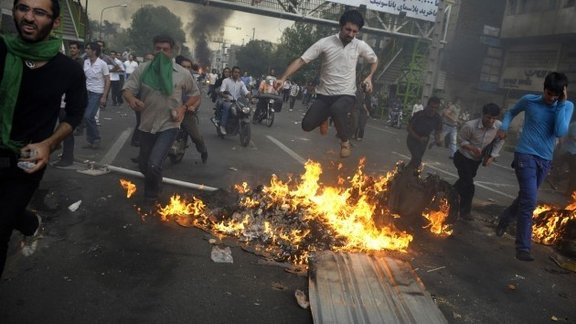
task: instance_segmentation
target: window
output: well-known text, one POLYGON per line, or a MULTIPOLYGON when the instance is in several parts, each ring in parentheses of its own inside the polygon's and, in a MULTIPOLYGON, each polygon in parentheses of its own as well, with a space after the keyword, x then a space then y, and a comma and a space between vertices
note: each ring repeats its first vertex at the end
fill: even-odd
POLYGON ((503 53, 501 48, 493 47, 488 47, 486 52, 486 56, 484 57, 480 75, 480 81, 492 83, 498 83, 499 79, 502 62, 502 55, 503 53))

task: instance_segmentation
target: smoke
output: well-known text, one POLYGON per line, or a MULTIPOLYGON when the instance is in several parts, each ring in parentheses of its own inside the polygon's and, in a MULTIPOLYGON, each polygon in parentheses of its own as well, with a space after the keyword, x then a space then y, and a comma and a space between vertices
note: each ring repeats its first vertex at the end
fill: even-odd
POLYGON ((191 10, 192 18, 192 22, 187 26, 195 43, 194 54, 194 60, 202 66, 207 66, 211 65, 210 58, 212 52, 208 46, 211 39, 215 40, 220 37, 219 34, 220 28, 224 27, 227 20, 231 15, 232 11, 223 9, 219 9, 203 6, 201 9, 196 6, 191 10))

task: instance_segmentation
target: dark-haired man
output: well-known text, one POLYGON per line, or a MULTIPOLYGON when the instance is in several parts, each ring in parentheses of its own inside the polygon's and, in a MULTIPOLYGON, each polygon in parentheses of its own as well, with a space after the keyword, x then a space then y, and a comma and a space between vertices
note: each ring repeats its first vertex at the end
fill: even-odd
POLYGON ((407 146, 411 154, 411 159, 407 166, 409 168, 414 169, 418 169, 421 164, 423 156, 428 145, 431 133, 434 132, 436 145, 441 146, 442 119, 438 112, 441 101, 438 97, 431 97, 428 101, 426 107, 422 110, 414 114, 409 121, 407 128, 408 132, 407 139, 407 146))
POLYGON ((550 169, 556 139, 567 134, 569 125, 574 108, 573 103, 567 100, 567 90, 568 80, 565 74, 557 72, 551 72, 546 77, 544 83, 544 90, 542 95, 529 94, 524 96, 510 109, 505 114, 498 134, 499 138, 505 138, 512 119, 520 113, 524 111, 524 120, 522 132, 516 146, 512 166, 515 170, 519 186, 518 196, 513 202, 501 215, 496 231, 497 236, 502 236, 512 218, 516 218, 516 259, 523 261, 531 261, 535 259, 530 255, 532 232, 532 215, 536 205, 538 188, 544 180, 550 169))
POLYGON ((319 40, 304 52, 302 56, 291 63, 281 77, 275 81, 275 89, 280 89, 288 77, 297 72, 302 66, 319 57, 323 59, 321 64, 320 81, 316 88, 316 99, 302 120, 302 130, 310 131, 323 124, 329 117, 333 119, 341 145, 340 156, 344 158, 350 156, 351 152, 349 121, 352 107, 354 106, 356 89, 356 67, 359 57, 363 57, 371 65, 369 73, 363 81, 366 93, 372 92, 372 77, 377 67, 377 57, 372 48, 365 42, 356 38, 356 36, 364 25, 364 20, 360 12, 353 10, 344 12, 339 21, 340 29, 339 33, 319 40))
MULTIPOLYGON (((4 267, 8 245, 12 231, 16 229, 25 235, 35 237, 40 227, 40 217, 25 210, 43 175, 51 153, 82 119, 86 98, 84 74, 80 66, 58 51, 62 48, 62 40, 49 37, 52 30, 60 25, 60 8, 57 0, 15 0, 12 11, 13 19, 18 32, 17 36, 3 35, 0 42, 0 276, 4 267), (56 123, 63 94, 66 96, 66 118, 56 127, 56 123)), ((27 248, 28 254, 34 250, 27 248)))
MULTIPOLYGON (((199 121, 197 113, 201 103, 201 100, 198 100, 194 106, 190 106, 187 110, 183 119, 180 127, 186 132, 194 144, 197 150, 201 155, 201 159, 203 164, 207 163, 208 154, 206 145, 202 136, 199 129, 199 121)), ((189 59, 181 55, 179 55, 175 58, 175 62, 191 72, 192 73, 194 66, 193 62, 189 59)), ((182 99, 182 102, 187 102, 189 98, 185 94, 182 99)), ((197 80, 193 77, 193 81, 197 84, 197 80)))
POLYGON ((494 141, 502 123, 497 119, 500 114, 500 107, 493 103, 488 103, 482 109, 482 117, 480 118, 468 121, 463 125, 458 134, 459 147, 453 157, 453 162, 457 169, 459 177, 454 186, 460 196, 459 214, 463 219, 472 220, 471 212, 472 202, 475 191, 474 178, 480 165, 489 166, 495 157, 499 156, 499 153, 504 143, 503 140, 494 141))
POLYGON ((221 103, 220 107, 221 111, 221 120, 219 121, 219 125, 220 132, 224 135, 226 135, 226 127, 229 116, 232 103, 226 96, 231 96, 234 101, 242 97, 251 97, 250 93, 247 89, 245 85, 240 78, 240 67, 234 66, 231 71, 231 76, 223 80, 219 92, 224 98, 221 103))
POLYGON ((86 87, 88 91, 88 101, 84 117, 84 124, 86 128, 86 136, 87 144, 83 148, 98 149, 100 146, 101 138, 96 119, 97 114, 100 108, 105 106, 110 88, 110 74, 108 66, 100 57, 101 53, 101 49, 97 42, 92 42, 87 44, 85 49, 87 57, 83 67, 86 78, 86 87))
POLYGON ((200 100, 200 92, 197 85, 193 80, 190 72, 172 61, 175 45, 175 41, 170 36, 160 35, 153 38, 153 43, 155 55, 152 61, 143 63, 133 72, 123 88, 123 96, 132 110, 141 112, 139 128, 140 132, 140 149, 138 161, 140 171, 145 175, 145 199, 147 203, 155 203, 160 196, 162 177, 162 166, 167 156, 169 150, 176 137, 178 129, 186 111, 200 100), (184 95, 188 96, 189 100, 183 103, 182 99, 184 95))

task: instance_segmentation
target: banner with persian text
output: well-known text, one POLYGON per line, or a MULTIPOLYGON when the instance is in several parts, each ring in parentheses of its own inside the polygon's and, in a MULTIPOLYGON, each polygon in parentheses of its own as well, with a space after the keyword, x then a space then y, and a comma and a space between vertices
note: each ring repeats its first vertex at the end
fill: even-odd
POLYGON ((438 12, 438 5, 440 0, 331 0, 328 2, 332 2, 357 7, 361 5, 365 5, 367 9, 384 12, 392 14, 399 15, 403 12, 407 17, 434 22, 436 20, 436 16, 438 12))

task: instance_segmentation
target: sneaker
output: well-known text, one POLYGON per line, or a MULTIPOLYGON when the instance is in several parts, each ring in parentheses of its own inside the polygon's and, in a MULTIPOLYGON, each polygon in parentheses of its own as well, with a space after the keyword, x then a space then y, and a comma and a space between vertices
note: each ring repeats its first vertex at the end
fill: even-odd
POLYGON ((535 260, 531 255, 529 251, 518 250, 516 253, 516 259, 520 260, 521 261, 525 261, 530 262, 535 260))
POLYGON ((22 254, 27 257, 30 256, 35 253, 37 249, 38 241, 39 240, 41 235, 40 235, 42 228, 42 220, 39 214, 36 213, 35 215, 38 221, 38 225, 36 230, 32 235, 28 236, 23 236, 21 243, 22 254))
POLYGON ((329 132, 328 131, 329 124, 328 120, 326 120, 319 126, 320 134, 325 135, 329 132))
POLYGON ((202 152, 201 155, 201 159, 203 164, 206 164, 207 162, 208 156, 208 152, 202 152))
POLYGON ((220 131, 222 135, 227 135, 227 133, 225 128, 222 124, 221 126, 219 126, 220 131))
POLYGON ((71 161, 60 159, 59 161, 53 164, 54 167, 59 168, 65 168, 69 167, 73 165, 73 161, 71 161))
POLYGON ((501 226, 500 224, 496 227, 495 232, 496 236, 501 237, 503 236, 506 231, 506 226, 501 226))
POLYGON ((96 142, 85 144, 87 145, 82 146, 82 148, 89 149, 99 149, 100 147, 100 141, 94 141, 96 142))
POLYGON ((501 219, 495 229, 494 231, 496 232, 496 236, 501 237, 502 237, 508 228, 508 224, 504 224, 501 219))
POLYGON ((341 143, 341 147, 340 156, 341 158, 345 158, 351 155, 351 145, 349 141, 347 141, 341 143))

